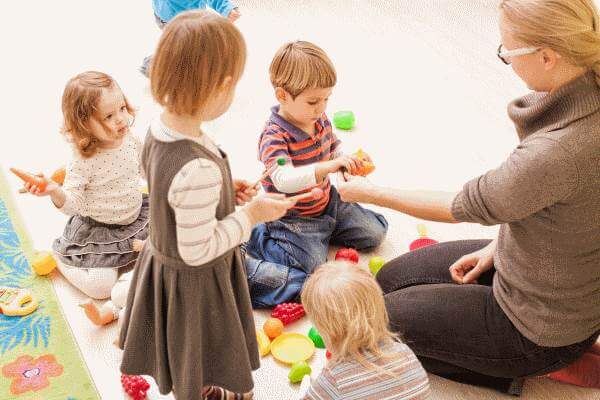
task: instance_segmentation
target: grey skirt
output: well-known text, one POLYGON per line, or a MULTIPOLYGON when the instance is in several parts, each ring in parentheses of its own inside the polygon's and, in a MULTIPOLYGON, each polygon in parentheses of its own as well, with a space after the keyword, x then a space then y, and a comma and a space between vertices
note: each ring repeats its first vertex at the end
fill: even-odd
POLYGON ((120 268, 129 266, 136 261, 139 253, 134 251, 132 247, 135 239, 144 240, 148 237, 149 221, 149 200, 147 195, 143 195, 142 206, 138 218, 129 225, 105 224, 88 217, 77 215, 71 217, 68 221, 62 236, 54 241, 53 249, 60 262, 72 267, 89 269, 94 268, 120 268))

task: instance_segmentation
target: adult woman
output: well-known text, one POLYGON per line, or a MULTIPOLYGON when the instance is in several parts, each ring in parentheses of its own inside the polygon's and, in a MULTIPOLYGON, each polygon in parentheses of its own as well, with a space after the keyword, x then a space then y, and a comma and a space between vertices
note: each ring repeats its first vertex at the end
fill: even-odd
POLYGON ((459 381, 488 386, 510 393, 520 394, 522 377, 543 374, 563 368, 579 358, 594 344, 600 332, 600 18, 592 0, 502 0, 500 26, 502 42, 497 54, 534 92, 511 103, 508 110, 521 142, 501 166, 467 183, 460 193, 416 192, 380 188, 361 178, 350 177, 338 189, 343 200, 367 202, 394 209, 424 219, 447 222, 475 222, 486 225, 501 224, 499 235, 494 241, 465 241, 444 243, 404 255, 386 265, 376 277, 384 291, 393 329, 398 329, 429 371, 459 381))

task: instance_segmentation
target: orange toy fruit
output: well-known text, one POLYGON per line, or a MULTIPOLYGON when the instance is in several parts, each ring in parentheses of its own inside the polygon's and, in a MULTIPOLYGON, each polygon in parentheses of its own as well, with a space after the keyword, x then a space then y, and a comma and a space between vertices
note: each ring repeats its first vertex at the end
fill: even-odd
POLYGON ((284 326, 282 321, 276 318, 270 318, 263 324, 263 329, 266 335, 271 339, 273 339, 280 335, 283 332, 284 326))
POLYGON ((359 150, 353 154, 355 156, 363 161, 363 164, 361 168, 356 172, 356 175, 362 176, 364 177, 368 175, 374 171, 375 167, 370 158, 368 154, 361 149, 357 149, 359 150))
POLYGON ((66 175, 66 171, 64 167, 57 169, 53 174, 52 173, 51 179, 55 182, 62 186, 64 183, 64 182, 66 175))
POLYGON ((27 183, 37 186, 42 193, 45 190, 48 184, 47 180, 39 176, 34 175, 18 169, 14 168, 10 168, 10 171, 16 175, 22 180, 27 183))

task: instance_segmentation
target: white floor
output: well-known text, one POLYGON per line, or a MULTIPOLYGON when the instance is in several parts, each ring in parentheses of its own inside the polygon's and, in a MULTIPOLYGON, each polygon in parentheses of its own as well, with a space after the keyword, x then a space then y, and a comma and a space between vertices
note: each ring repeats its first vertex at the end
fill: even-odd
MULTIPOLYGON (((242 17, 238 23, 247 41, 249 52, 247 67, 230 112, 209 126, 219 144, 229 153, 234 175, 249 179, 257 178, 262 167, 256 159, 257 137, 274 101, 268 78, 268 64, 276 49, 287 40, 303 39, 315 42, 329 53, 338 71, 339 82, 330 101, 329 113, 348 108, 357 114, 358 126, 352 133, 339 132, 348 152, 363 147, 375 161, 378 168, 371 178, 379 183, 402 188, 458 190, 465 181, 501 163, 516 144, 516 136, 506 113, 506 103, 526 90, 507 67, 494 56, 498 44, 496 0, 388 0, 313 0, 301 1, 265 0, 239 0, 242 17)), ((148 83, 136 70, 144 56, 151 53, 160 33, 155 26, 149 0, 57 1, 49 2, 11 2, 3 6, 5 17, 0 25, 3 53, 1 80, 4 142, 0 147, 0 162, 5 169, 11 166, 49 173, 68 160, 70 151, 58 133, 61 121, 60 98, 65 82, 74 75, 90 68, 112 74, 139 111, 134 130, 141 138, 158 109, 149 96, 148 83)), ((89 324, 76 304, 84 297, 54 272, 52 278, 70 324, 103 400, 121 398, 118 368, 121 352, 112 345, 117 327, 97 328, 89 324)), ((48 249, 63 227, 66 219, 47 200, 20 195, 18 204, 37 249, 48 249)), ((292 399, 297 388, 287 383, 287 369, 267 357, 255 375, 256 399, 292 399)), ((599 399, 600 392, 560 385, 541 378, 527 382, 523 399, 599 399)), ((388 259, 407 251, 408 243, 416 237, 416 220, 384 210, 391 224, 388 242, 377 252, 388 259)), ((501 399, 498 394, 432 377, 433 399, 501 399)), ((464 224, 453 226, 427 223, 431 235, 439 240, 492 237, 496 229, 464 224)), ((320 351, 310 363, 317 373, 325 357, 320 351)), ((289 329, 306 333, 310 325, 305 320, 289 329)), ((256 325, 262 325, 267 313, 256 313, 256 325)), ((19 187, 16 177, 8 177, 13 188, 19 187)), ((367 263, 370 257, 364 254, 360 262, 367 263)))

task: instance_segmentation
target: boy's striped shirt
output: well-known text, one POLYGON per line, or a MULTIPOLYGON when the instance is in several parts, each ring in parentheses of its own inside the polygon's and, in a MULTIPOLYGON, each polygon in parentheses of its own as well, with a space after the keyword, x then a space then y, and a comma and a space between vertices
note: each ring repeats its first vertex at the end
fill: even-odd
MULTIPOLYGON (((259 141, 259 158, 264 164, 267 169, 279 158, 284 158, 287 165, 298 167, 309 165, 319 162, 331 160, 340 143, 332 130, 331 124, 325 113, 315 124, 314 134, 310 135, 287 121, 278 114, 279 106, 275 106, 269 119, 266 124, 259 141)), ((324 193, 322 197, 299 202, 290 210, 286 216, 320 216, 329 202, 330 192, 330 182, 328 177, 321 182, 314 186, 290 195, 308 192, 315 187, 321 188, 324 193)), ((269 176, 261 182, 266 192, 279 193, 269 176)))

